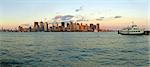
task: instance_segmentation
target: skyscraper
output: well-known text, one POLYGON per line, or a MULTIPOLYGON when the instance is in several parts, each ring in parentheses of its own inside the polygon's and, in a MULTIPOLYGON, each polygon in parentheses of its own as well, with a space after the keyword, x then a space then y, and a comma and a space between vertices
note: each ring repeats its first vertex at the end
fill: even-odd
POLYGON ((69 23, 67 23, 67 27, 69 27, 69 23))
POLYGON ((65 27, 65 22, 61 22, 61 26, 64 27, 65 27))
POLYGON ((19 25, 18 30, 19 32, 23 32, 24 31, 22 27, 20 26, 19 25))
POLYGON ((44 31, 47 32, 48 32, 48 23, 46 21, 44 24, 44 31))
POLYGON ((29 28, 29 32, 33 31, 32 30, 31 25, 29 28))
POLYGON ((83 32, 84 28, 83 24, 81 22, 80 27, 80 32, 83 32))
POLYGON ((98 32, 100 31, 99 28, 100 30, 99 24, 99 22, 96 27, 96 28, 98 32))
POLYGON ((74 31, 77 31, 77 23, 73 23, 74 31))
POLYGON ((96 25, 93 25, 93 32, 98 32, 96 28, 96 25))
POLYGON ((88 30, 88 25, 86 23, 85 28, 86 33, 88 30))
POLYGON ((70 22, 70 31, 73 32, 73 22, 70 22))
POLYGON ((80 26, 78 22, 76 28, 77 32, 81 31, 80 30, 80 26))
POLYGON ((61 31, 65 31, 65 22, 61 22, 61 31))
POLYGON ((66 31, 70 31, 70 24, 68 22, 67 25, 66 31))
POLYGON ((44 31, 44 25, 42 21, 40 23, 40 31, 44 31))
POLYGON ((94 25, 92 24, 90 24, 90 28, 93 33, 94 30, 94 25))
POLYGON ((39 27, 38 22, 34 22, 34 32, 35 32, 39 31, 39 27))

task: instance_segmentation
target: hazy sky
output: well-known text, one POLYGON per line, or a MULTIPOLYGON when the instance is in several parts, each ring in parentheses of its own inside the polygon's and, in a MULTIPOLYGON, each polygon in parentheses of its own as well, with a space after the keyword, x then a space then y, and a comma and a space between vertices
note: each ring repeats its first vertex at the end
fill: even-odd
POLYGON ((150 6, 149 4, 150 2, 147 0, 0 0, 0 26, 6 27, 8 28, 17 26, 21 24, 33 24, 34 21, 40 21, 44 19, 44 18, 48 19, 45 21, 49 21, 54 17, 58 15, 73 15, 78 16, 76 15, 81 15, 92 21, 86 23, 98 22, 97 21, 93 20, 101 17, 105 17, 103 21, 99 21, 104 28, 116 28, 120 26, 126 26, 133 21, 137 24, 143 26, 147 27, 145 26, 150 22, 148 22, 150 14, 148 14, 149 6, 150 6), (115 16, 121 16, 123 17, 119 18, 114 19, 115 16), (81 9, 81 10, 77 12, 74 10, 82 8, 81 9))

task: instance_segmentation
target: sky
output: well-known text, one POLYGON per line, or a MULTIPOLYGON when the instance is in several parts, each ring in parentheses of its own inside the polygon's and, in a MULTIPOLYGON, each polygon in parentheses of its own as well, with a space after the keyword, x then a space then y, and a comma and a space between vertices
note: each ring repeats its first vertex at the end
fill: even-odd
POLYGON ((33 25, 33 22, 36 21, 43 21, 52 22, 52 18, 53 18, 56 16, 72 15, 75 16, 82 16, 89 20, 90 21, 82 22, 85 23, 100 23, 101 27, 101 28, 116 29, 120 28, 125 27, 131 24, 132 21, 136 24, 144 28, 144 27, 148 28, 150 25, 149 23, 150 19, 149 20, 150 13, 148 13, 150 7, 149 6, 150 1, 146 0, 0 0, 0 27, 9 28, 9 29, 13 28, 17 28, 19 25, 24 24, 28 24, 33 25), (97 21, 96 19, 101 19, 101 17, 103 17, 101 21, 97 21), (121 16, 118 18, 113 18, 116 16, 121 16))

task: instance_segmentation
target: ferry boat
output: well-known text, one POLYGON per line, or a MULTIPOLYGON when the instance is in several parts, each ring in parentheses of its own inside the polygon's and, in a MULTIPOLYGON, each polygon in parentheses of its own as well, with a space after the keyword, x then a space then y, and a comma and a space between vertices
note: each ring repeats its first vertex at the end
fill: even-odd
POLYGON ((140 29, 137 25, 133 24, 131 26, 118 31, 118 34, 127 35, 149 35, 149 31, 144 31, 144 29, 140 29))

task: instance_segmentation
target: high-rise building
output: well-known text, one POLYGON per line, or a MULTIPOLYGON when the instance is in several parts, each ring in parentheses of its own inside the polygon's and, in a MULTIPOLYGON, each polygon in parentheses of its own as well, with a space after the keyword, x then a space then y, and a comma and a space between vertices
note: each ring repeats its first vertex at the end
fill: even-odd
POLYGON ((48 23, 46 21, 44 24, 44 31, 46 32, 50 31, 48 29, 48 23))
POLYGON ((19 32, 23 32, 24 31, 22 27, 20 26, 19 25, 18 30, 19 32))
POLYGON ((73 29, 73 22, 70 22, 70 30, 72 33, 73 29))
POLYGON ((30 25, 29 30, 29 32, 32 32, 32 29, 30 25))
POLYGON ((79 23, 77 23, 76 28, 77 32, 81 31, 80 30, 80 26, 79 23))
POLYGON ((34 32, 35 32, 39 31, 39 27, 38 22, 34 22, 34 32))
POLYGON ((84 28, 83 24, 81 22, 80 27, 80 31, 83 32, 84 28))
POLYGON ((93 32, 98 32, 96 28, 96 25, 93 25, 93 32))
POLYGON ((94 25, 92 24, 90 24, 90 27, 91 31, 94 31, 94 25))
POLYGON ((65 22, 61 22, 61 30, 62 32, 65 31, 65 22))
POLYGON ((61 22, 61 26, 64 27, 65 27, 65 22, 61 22))
POLYGON ((40 25, 40 31, 44 31, 44 24, 41 20, 40 25))
POLYGON ((88 30, 88 25, 86 23, 85 28, 86 33, 88 30))
POLYGON ((98 32, 100 31, 99 28, 100 30, 99 24, 99 22, 96 27, 96 28, 98 32))
POLYGON ((69 25, 69 23, 67 23, 67 28, 69 25))
POLYGON ((74 23, 73 24, 74 30, 73 28, 74 32, 77 30, 77 25, 78 24, 74 23))
POLYGON ((68 31, 69 33, 70 29, 70 24, 68 22, 67 25, 66 31, 68 31))
POLYGON ((52 32, 54 32, 56 27, 53 23, 52 28, 52 32))
POLYGON ((49 30, 51 33, 53 31, 53 27, 50 27, 49 30))

